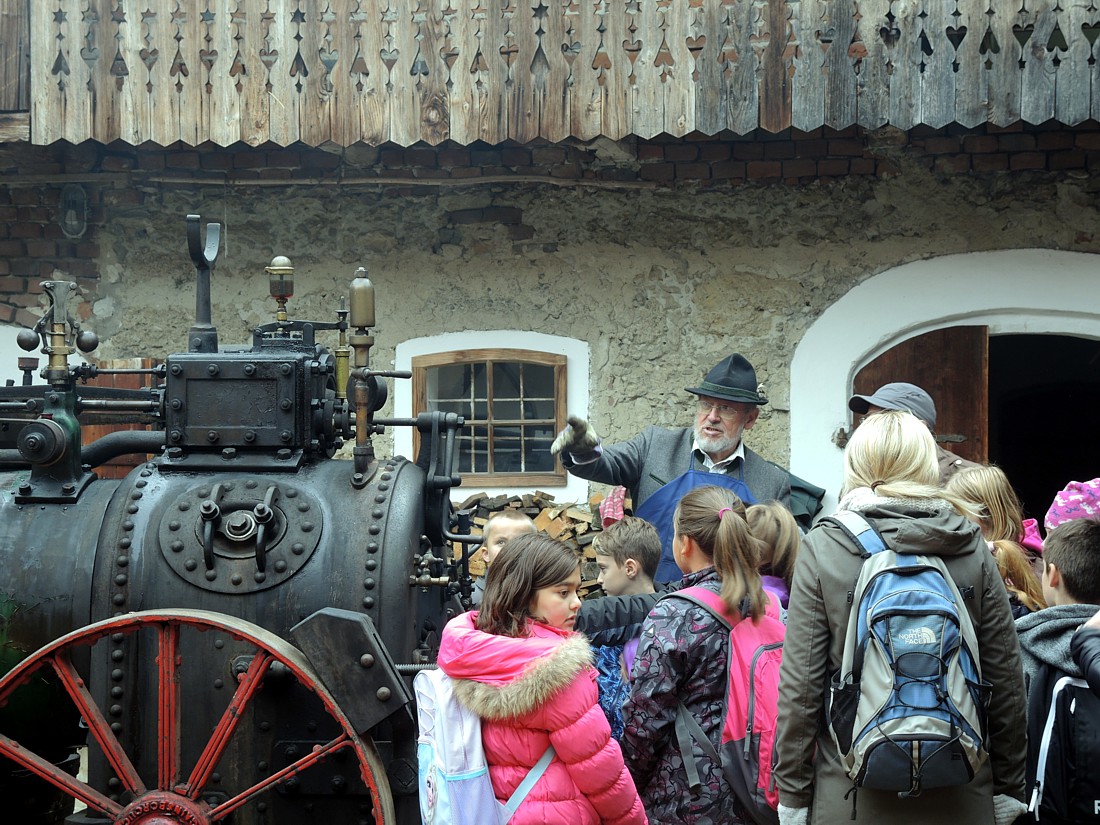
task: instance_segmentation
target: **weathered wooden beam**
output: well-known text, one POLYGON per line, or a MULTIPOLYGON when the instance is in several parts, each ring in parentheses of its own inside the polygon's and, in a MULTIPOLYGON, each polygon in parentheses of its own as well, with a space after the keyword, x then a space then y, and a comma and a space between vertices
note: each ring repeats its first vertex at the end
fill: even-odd
POLYGON ((30 117, 29 112, 16 112, 14 113, 0 113, 0 143, 26 141, 30 141, 30 117))

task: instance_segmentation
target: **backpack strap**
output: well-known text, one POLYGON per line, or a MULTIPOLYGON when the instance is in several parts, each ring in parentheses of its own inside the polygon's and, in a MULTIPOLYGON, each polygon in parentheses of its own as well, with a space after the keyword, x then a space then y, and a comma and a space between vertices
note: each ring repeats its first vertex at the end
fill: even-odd
POLYGON ((849 510, 843 510, 822 519, 838 526, 862 549, 865 557, 881 552, 887 549, 885 542, 874 526, 863 516, 857 512, 849 510))
MULTIPOLYGON (((718 766, 722 765, 721 757, 701 726, 683 703, 678 702, 674 729, 678 747, 687 777, 692 798, 698 798, 701 788, 701 777, 697 763, 692 753, 691 740, 695 740, 710 759, 718 766)), ((661 597, 661 600, 675 598, 690 602, 712 615, 728 634, 732 630, 733 624, 727 616, 724 602, 718 594, 704 587, 694 586, 670 592, 661 597)))
POLYGON ((527 774, 524 779, 512 794, 504 807, 503 816, 503 823, 510 821, 524 800, 547 769, 556 754, 555 748, 551 744, 527 774))
POLYGON ((693 738, 719 768, 722 764, 721 757, 698 722, 681 701, 677 706, 675 725, 675 734, 688 781, 690 791, 693 798, 698 798, 701 787, 701 778, 697 763, 693 757, 690 742, 693 738))
MULTIPOLYGON (((693 586, 671 591, 661 596, 658 601, 675 598, 690 602, 712 615, 727 632, 731 631, 734 623, 741 617, 731 617, 727 611, 727 607, 719 594, 707 588, 699 586, 693 586)), ((747 610, 747 605, 742 606, 747 610)))

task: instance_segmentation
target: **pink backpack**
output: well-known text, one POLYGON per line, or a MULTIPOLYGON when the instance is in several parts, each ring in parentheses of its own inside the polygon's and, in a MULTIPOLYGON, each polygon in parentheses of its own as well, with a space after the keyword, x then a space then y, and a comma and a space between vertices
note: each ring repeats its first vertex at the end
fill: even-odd
POLYGON ((766 614, 755 622, 729 612, 718 593, 702 587, 690 587, 667 594, 664 598, 682 598, 713 614, 731 635, 727 660, 728 680, 720 747, 716 749, 699 724, 681 702, 677 710, 676 731, 690 785, 697 789, 700 781, 698 768, 691 753, 688 738, 695 740, 713 761, 722 766, 724 776, 744 809, 758 825, 777 825, 778 792, 772 781, 779 681, 785 625, 777 618, 770 600, 766 614))

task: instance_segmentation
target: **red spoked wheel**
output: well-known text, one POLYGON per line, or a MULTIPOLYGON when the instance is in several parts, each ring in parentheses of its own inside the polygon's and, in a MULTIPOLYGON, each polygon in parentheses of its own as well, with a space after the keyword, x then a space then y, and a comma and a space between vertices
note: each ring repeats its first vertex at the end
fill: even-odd
POLYGON ((360 736, 310 666, 304 655, 286 640, 249 622, 213 612, 180 609, 144 611, 105 620, 66 634, 23 660, 0 680, 0 706, 5 705, 20 688, 38 677, 57 681, 77 709, 89 732, 89 748, 96 747, 111 778, 109 787, 99 787, 73 776, 0 731, 0 754, 49 783, 115 825, 208 825, 229 820, 230 816, 309 775, 324 759, 345 759, 352 753, 358 764, 358 775, 370 798, 372 819, 378 825, 392 825, 396 819, 384 767, 371 739, 360 736), (327 738, 297 751, 280 767, 265 763, 262 777, 237 769, 239 751, 248 751, 249 730, 242 730, 242 720, 249 718, 253 704, 272 701, 264 694, 267 681, 277 681, 282 696, 291 682, 317 699, 319 712, 328 717, 320 728, 327 738), (108 689, 89 683, 77 668, 99 644, 123 644, 130 639, 154 654, 142 682, 147 694, 137 697, 151 719, 155 718, 155 754, 137 760, 133 737, 115 735, 121 725, 109 719, 117 711, 108 689), (208 709, 209 696, 187 697, 187 687, 195 684, 194 669, 210 669, 210 657, 194 656, 198 635, 211 633, 228 638, 233 662, 227 701, 222 711, 212 710, 212 726, 192 724, 193 708, 208 709), (218 793, 210 794, 215 779, 218 793), (188 723, 181 721, 187 707, 188 723))

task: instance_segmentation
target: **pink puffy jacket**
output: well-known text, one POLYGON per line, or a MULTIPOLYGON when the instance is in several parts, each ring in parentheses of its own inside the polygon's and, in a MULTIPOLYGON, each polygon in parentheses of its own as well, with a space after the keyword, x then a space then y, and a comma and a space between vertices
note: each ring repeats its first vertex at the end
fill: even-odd
POLYGON ((475 628, 476 612, 468 612, 449 621, 442 635, 437 664, 455 680, 455 696, 482 719, 482 737, 494 792, 504 803, 552 742, 557 755, 517 811, 510 825, 597 825, 602 822, 617 825, 646 825, 647 820, 634 784, 625 767, 618 742, 612 739, 606 718, 597 703, 596 673, 589 644, 582 635, 530 621, 528 637, 514 638, 486 633, 475 628))

